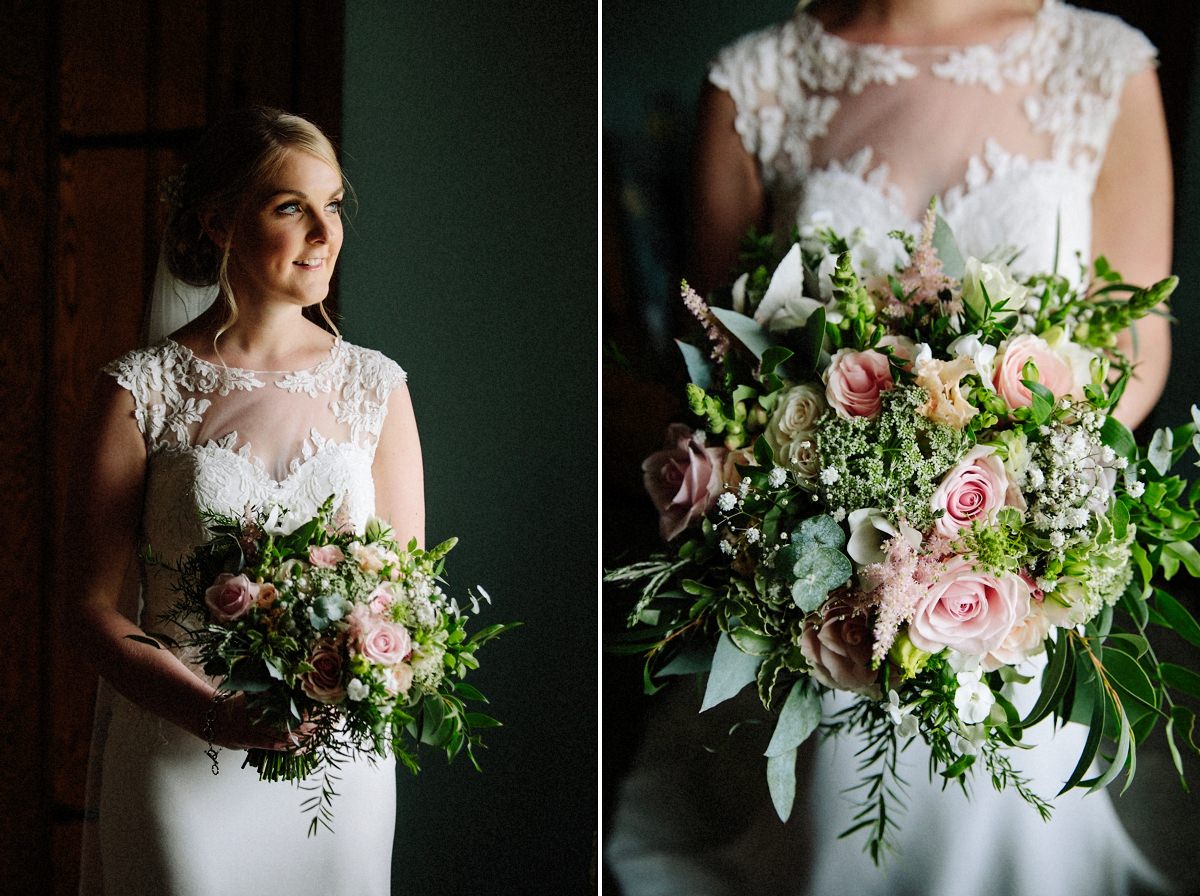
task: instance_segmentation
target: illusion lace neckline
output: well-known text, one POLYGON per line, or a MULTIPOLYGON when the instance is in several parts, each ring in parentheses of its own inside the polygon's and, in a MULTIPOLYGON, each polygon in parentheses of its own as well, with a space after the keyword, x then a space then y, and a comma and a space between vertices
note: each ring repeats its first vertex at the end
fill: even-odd
POLYGON ((859 52, 866 53, 911 54, 966 53, 984 48, 1002 53, 1011 43, 1022 43, 1040 28, 1046 17, 1059 0, 1041 0, 1041 4, 1030 19, 1003 36, 990 41, 962 44, 899 44, 878 42, 860 41, 845 38, 828 31, 821 21, 803 8, 797 9, 796 19, 809 28, 815 40, 838 52, 847 53, 859 52))
POLYGON ((249 374, 294 375, 311 373, 319 374, 335 361, 344 343, 340 336, 336 336, 328 351, 322 359, 313 364, 303 368, 287 370, 269 370, 237 367, 215 363, 202 358, 187 346, 169 336, 165 340, 177 348, 188 362, 222 373, 226 371, 249 374))

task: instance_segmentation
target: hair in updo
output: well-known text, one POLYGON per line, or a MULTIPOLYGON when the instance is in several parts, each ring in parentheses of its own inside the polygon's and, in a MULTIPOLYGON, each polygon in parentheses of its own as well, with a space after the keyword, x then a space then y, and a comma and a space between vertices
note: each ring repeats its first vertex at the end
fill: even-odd
MULTIPOLYGON (((181 175, 175 178, 169 191, 170 208, 164 238, 165 258, 170 272, 181 281, 199 287, 217 285, 228 307, 228 316, 217 337, 234 324, 238 315, 237 304, 228 279, 229 245, 219 246, 205 232, 202 221, 213 212, 227 226, 231 242, 246 203, 279 172, 288 149, 305 152, 324 161, 345 181, 333 144, 315 124, 300 116, 269 107, 255 106, 223 115, 203 135, 194 148, 181 175)), ((337 332, 322 302, 319 309, 326 322, 337 332)))

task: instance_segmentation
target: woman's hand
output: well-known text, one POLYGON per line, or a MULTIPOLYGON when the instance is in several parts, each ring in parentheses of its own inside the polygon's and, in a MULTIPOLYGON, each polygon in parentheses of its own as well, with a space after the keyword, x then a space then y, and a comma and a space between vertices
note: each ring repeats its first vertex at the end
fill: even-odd
POLYGON ((261 721, 259 711, 249 707, 245 693, 239 693, 224 699, 216 698, 204 720, 198 733, 201 739, 208 740, 211 736, 211 743, 222 747, 241 750, 256 749, 285 752, 292 752, 303 746, 305 737, 312 732, 313 726, 306 722, 289 732, 284 728, 261 721), (212 719, 211 730, 207 730, 209 717, 212 719))

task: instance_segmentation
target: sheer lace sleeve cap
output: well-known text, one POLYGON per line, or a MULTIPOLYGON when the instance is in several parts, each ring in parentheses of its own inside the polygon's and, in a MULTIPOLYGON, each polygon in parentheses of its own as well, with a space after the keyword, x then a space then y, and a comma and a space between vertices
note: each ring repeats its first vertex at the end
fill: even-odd
POLYGON ((354 440, 366 440, 372 444, 377 441, 387 414, 387 401, 391 393, 407 381, 407 374, 397 363, 376 350, 347 345, 345 377, 340 394, 330 406, 338 420, 349 425, 354 440))
POLYGON ((100 372, 113 376, 121 387, 130 392, 135 404, 134 419, 148 447, 153 448, 173 433, 176 437, 199 419, 209 405, 209 400, 196 397, 185 398, 180 393, 179 382, 186 366, 178 345, 168 340, 163 340, 156 345, 132 350, 102 367, 100 372))

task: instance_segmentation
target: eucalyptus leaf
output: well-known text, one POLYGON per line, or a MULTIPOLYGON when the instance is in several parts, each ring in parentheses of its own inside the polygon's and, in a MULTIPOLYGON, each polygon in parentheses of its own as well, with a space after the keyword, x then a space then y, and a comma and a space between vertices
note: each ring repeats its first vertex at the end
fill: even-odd
POLYGON ((782 709, 771 740, 764 754, 769 758, 791 753, 794 757, 797 747, 807 739, 818 726, 821 720, 821 702, 818 694, 802 680, 795 682, 782 709))
POLYGON ((741 651, 726 634, 722 634, 717 643, 705 693, 700 711, 703 712, 735 696, 747 685, 755 680, 758 668, 762 661, 762 657, 752 656, 741 651))
POLYGON ((701 350, 690 344, 679 340, 675 341, 684 360, 690 381, 708 391, 712 386, 712 380, 711 371, 707 357, 701 350))
POLYGON ((853 572, 852 564, 846 556, 836 549, 827 547, 811 547, 803 553, 793 566, 795 578, 791 588, 792 597, 797 607, 807 612, 816 611, 825 600, 830 592, 848 580, 853 572))
POLYGON ((789 752, 776 756, 769 757, 767 761, 767 781, 773 805, 780 820, 786 822, 789 818, 794 804, 796 783, 796 767, 797 751, 794 749, 789 752))
POLYGON ((933 246, 942 264, 944 273, 951 278, 961 280, 965 273, 965 261, 952 230, 946 221, 939 214, 936 218, 933 237, 933 246))
POLYGON ((1164 662, 1159 665, 1159 675, 1163 683, 1172 688, 1200 698, 1200 675, 1186 667, 1164 662))
POLYGON ((713 649, 711 645, 703 644, 693 644, 682 650, 657 672, 656 676, 671 676, 691 674, 709 671, 713 660, 713 649))
POLYGON ((806 538, 810 538, 818 544, 830 548, 842 548, 846 542, 846 536, 841 526, 837 524, 829 514, 823 514, 804 520, 799 528, 800 535, 806 538))
POLYGON ((1200 646, 1200 626, 1190 612, 1171 595, 1157 588, 1154 592, 1155 608, 1170 628, 1183 638, 1193 645, 1200 646))
POLYGON ((1154 709, 1158 709, 1158 692, 1141 666, 1136 660, 1123 651, 1105 648, 1102 655, 1102 661, 1105 671, 1112 683, 1134 698, 1154 709))
POLYGON ((760 360, 772 344, 771 340, 766 330, 752 318, 730 310, 711 306, 710 310, 727 332, 760 360))

